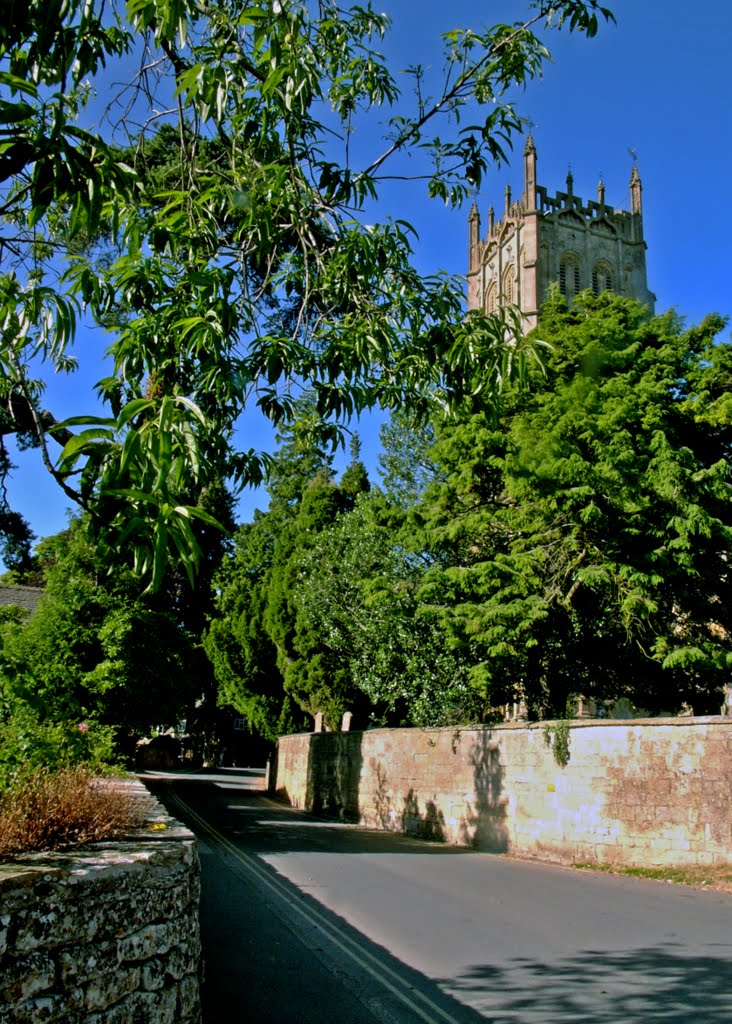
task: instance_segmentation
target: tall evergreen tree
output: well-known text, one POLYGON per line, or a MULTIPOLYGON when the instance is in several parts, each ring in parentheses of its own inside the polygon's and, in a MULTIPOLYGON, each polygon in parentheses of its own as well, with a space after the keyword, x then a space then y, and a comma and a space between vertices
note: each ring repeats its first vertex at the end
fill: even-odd
POLYGON ((234 555, 225 565, 217 578, 218 595, 214 614, 204 637, 204 647, 211 664, 216 683, 218 705, 232 707, 247 720, 250 731, 268 740, 276 740, 285 697, 281 673, 278 668, 276 648, 266 630, 263 620, 279 521, 271 514, 257 512, 252 523, 241 526, 236 533, 234 555))
POLYGON ((361 442, 358 434, 354 432, 350 439, 349 444, 350 461, 339 481, 339 487, 343 500, 352 505, 360 494, 369 491, 371 486, 366 468, 361 458, 361 442))
POLYGON ((331 728, 338 728, 343 713, 350 708, 355 695, 346 666, 333 653, 327 642, 301 608, 298 593, 304 582, 304 561, 317 543, 318 538, 333 525, 344 510, 346 499, 336 484, 317 475, 308 486, 302 496, 297 515, 278 537, 268 587, 264 624, 277 650, 277 663, 283 679, 284 689, 304 711, 313 716, 321 711, 331 728))
MULTIPOLYGON (((257 512, 252 523, 243 525, 236 534, 234 555, 224 568, 217 581, 220 592, 204 644, 217 680, 219 703, 232 706, 247 719, 250 728, 268 740, 276 739, 280 732, 304 723, 302 712, 326 711, 327 690, 340 687, 338 676, 330 680, 312 640, 299 631, 292 590, 298 586, 299 560, 317 533, 336 518, 353 499, 335 485, 332 458, 314 427, 316 413, 314 395, 307 393, 297 402, 297 417, 278 432, 279 447, 271 460, 267 489, 271 498, 266 512, 257 512), (322 701, 313 694, 321 690, 322 701)), ((354 471, 351 483, 356 486, 359 473, 354 471)))
POLYGON ((570 308, 557 296, 548 304, 539 325, 540 336, 552 346, 546 379, 537 376, 532 393, 507 392, 500 424, 480 412, 442 431, 434 454, 447 477, 429 490, 422 507, 423 542, 436 558, 420 597, 445 626, 454 649, 471 665, 471 679, 490 709, 523 693, 535 714, 563 713, 568 694, 580 692, 604 700, 626 697, 648 710, 676 709, 686 700, 698 713, 714 710, 732 665, 729 561, 732 538, 732 494, 729 464, 731 431, 729 385, 732 349, 717 338, 724 322, 709 316, 699 327, 684 331, 675 313, 649 319, 641 305, 606 294, 597 298, 585 293, 570 308))

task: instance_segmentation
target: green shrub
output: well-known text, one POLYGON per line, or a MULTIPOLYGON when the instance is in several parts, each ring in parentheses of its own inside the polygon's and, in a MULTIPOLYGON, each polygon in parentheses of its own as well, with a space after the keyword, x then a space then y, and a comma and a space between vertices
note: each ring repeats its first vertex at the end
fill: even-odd
POLYGON ((114 761, 114 729, 101 725, 84 715, 84 709, 69 702, 63 716, 51 713, 35 687, 33 678, 0 654, 0 794, 13 789, 25 778, 33 776, 42 769, 53 771, 83 764, 99 772, 114 761))

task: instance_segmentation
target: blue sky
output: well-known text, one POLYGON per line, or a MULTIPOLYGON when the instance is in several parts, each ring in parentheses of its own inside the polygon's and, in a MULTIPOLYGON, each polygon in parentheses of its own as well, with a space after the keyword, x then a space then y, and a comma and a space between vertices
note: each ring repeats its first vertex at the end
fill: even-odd
MULTIPOLYGON (((658 313, 674 307, 691 325, 709 312, 732 314, 732 264, 729 253, 732 236, 732 90, 729 74, 732 4, 727 0, 700 0, 694 5, 678 0, 604 0, 617 16, 617 25, 603 26, 593 41, 552 32, 548 42, 554 61, 516 100, 519 111, 531 121, 538 154, 538 182, 552 191, 562 188, 571 164, 576 195, 593 199, 599 176, 605 179, 607 203, 628 209, 628 184, 632 163, 628 150, 636 151, 643 185, 643 207, 649 288, 656 294, 658 313)), ((452 28, 515 21, 529 5, 519 0, 385 0, 374 5, 390 14, 393 29, 381 47, 395 68, 417 64, 439 66, 440 34, 452 28)), ((405 183, 388 188, 382 212, 409 220, 418 231, 417 262, 423 272, 465 273, 467 256, 467 210, 449 210, 425 197, 421 184, 405 183)), ((20 453, 9 489, 11 504, 28 519, 39 538, 64 528, 68 501, 44 471, 38 452, 20 453)), ((50 382, 45 403, 58 417, 95 410, 92 385, 106 338, 90 334, 79 337, 78 352, 90 365, 85 373, 50 382)), ((491 202, 500 210, 507 182, 519 196, 522 188, 522 144, 517 145, 510 166, 491 171, 477 199, 483 216, 491 202)), ((360 428, 366 462, 375 472, 380 416, 365 418, 360 428)), ((269 428, 252 418, 243 427, 242 447, 271 445, 269 428)), ((240 502, 240 518, 249 519, 254 506, 266 506, 266 495, 245 492, 240 502)), ((372 143, 367 136, 359 141, 367 153, 372 143)))

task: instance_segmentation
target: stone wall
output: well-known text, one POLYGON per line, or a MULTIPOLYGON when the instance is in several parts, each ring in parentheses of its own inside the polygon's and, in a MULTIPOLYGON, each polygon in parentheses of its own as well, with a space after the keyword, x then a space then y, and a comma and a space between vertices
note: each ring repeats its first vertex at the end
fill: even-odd
MULTIPOLYGON (((134 837, 70 852, 27 855, 0 863, 0 1024, 42 1024, 200 1024, 199 864, 194 837, 155 804, 149 815, 148 827, 134 837)), ((147 796, 140 782, 129 783, 147 796)))
POLYGON ((293 805, 383 828, 487 850, 575 863, 594 862, 643 866, 732 864, 732 815, 730 811, 730 783, 732 779, 732 719, 686 718, 628 722, 580 721, 570 723, 568 763, 558 764, 544 724, 512 725, 474 729, 404 729, 299 735, 281 738, 272 772, 272 788, 293 805))

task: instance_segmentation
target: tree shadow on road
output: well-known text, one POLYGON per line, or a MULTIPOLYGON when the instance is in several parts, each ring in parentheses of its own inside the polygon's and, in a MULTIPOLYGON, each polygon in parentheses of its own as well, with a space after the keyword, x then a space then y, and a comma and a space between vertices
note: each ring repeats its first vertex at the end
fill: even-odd
POLYGON ((180 778, 173 781, 144 780, 170 812, 198 833, 202 872, 201 925, 204 957, 203 1024, 245 1020, 249 1024, 322 1024, 323 1020, 343 1024, 422 1024, 426 1018, 438 1024, 479 1024, 484 1018, 443 991, 432 980, 398 960, 265 862, 270 854, 294 852, 365 853, 433 853, 452 856, 461 852, 389 833, 372 831, 321 819, 274 802, 264 794, 219 784, 217 778, 180 778), (223 844, 196 819, 199 814, 225 837, 223 844), (177 803, 176 793, 186 804, 177 803), (352 954, 343 959, 344 949, 352 954))
MULTIPOLYGON (((456 977, 431 980, 405 966, 270 866, 268 857, 293 852, 362 853, 449 856, 475 856, 472 851, 420 841, 394 833, 373 831, 317 818, 272 801, 266 795, 220 788, 204 781, 177 782, 176 787, 188 804, 223 832, 230 844, 242 849, 298 901, 395 972, 403 985, 421 990, 457 1024, 475 1024, 483 1019, 498 1024, 716 1024, 732 1022, 732 930, 729 944, 707 944, 694 952, 672 941, 625 950, 586 949, 562 956, 547 942, 546 958, 521 957, 495 964, 476 948, 476 963, 456 977)), ((214 845, 203 853, 204 899, 202 917, 207 960, 207 1024, 224 1020, 246 1020, 248 1024, 297 1020, 299 1024, 328 1020, 343 1024, 366 1024, 385 1019, 410 1020, 384 1016, 367 978, 353 1007, 347 990, 339 1006, 332 1005, 341 984, 317 937, 301 934, 293 946, 291 921, 281 912, 274 922, 256 876, 236 879, 236 863, 230 872, 221 866, 214 845), (306 1007, 303 1016, 286 1008, 290 995, 306 1007)), ((186 820, 171 801, 171 813, 186 820)))
POLYGON ((721 947, 710 946, 707 955, 690 955, 673 942, 652 947, 613 951, 584 951, 566 958, 543 962, 519 957, 508 966, 477 965, 458 979, 444 980, 443 985, 457 998, 468 1002, 495 1024, 588 1024, 653 1024, 658 1021, 667 1024, 729 1024, 732 1019, 732 944, 721 947))
POLYGON ((202 990, 203 1024, 245 1021, 249 1024, 322 1024, 325 1020, 341 1024, 425 1024, 479 1024, 484 1018, 445 992, 431 979, 399 960, 267 863, 269 853, 307 852, 352 853, 357 852, 458 853, 405 837, 322 820, 274 803, 262 793, 243 793, 208 782, 179 780, 174 787, 186 802, 179 805, 168 785, 151 785, 159 799, 198 834, 201 865, 201 927, 205 969, 202 990), (203 814, 217 832, 213 832, 200 821, 203 814))
POLYGON ((327 1021, 336 1024, 424 1024, 425 1019, 438 1024, 481 1024, 485 1018, 446 992, 432 980, 402 962, 313 898, 273 870, 280 895, 275 897, 254 878, 236 876, 236 871, 225 870, 218 858, 209 855, 202 856, 202 938, 205 961, 205 978, 203 988, 203 1024, 244 1021, 248 1024, 322 1024, 327 1021), (301 921, 294 907, 307 911, 318 926, 301 921), (343 958, 344 947, 353 955, 343 958))
MULTIPOLYGON (((394 832, 370 829, 297 810, 286 804, 273 800, 264 793, 217 786, 215 781, 192 780, 181 777, 175 782, 175 789, 190 806, 204 814, 208 820, 232 839, 246 841, 248 848, 257 855, 324 851, 342 854, 373 853, 394 853, 455 856, 469 854, 468 850, 436 843, 442 836, 442 825, 433 805, 428 804, 421 815, 413 801, 405 800, 403 814, 419 820, 420 839, 394 832)), ((166 802, 166 786, 148 781, 159 800, 166 802)), ((181 816, 172 803, 169 808, 174 816, 181 816)))

